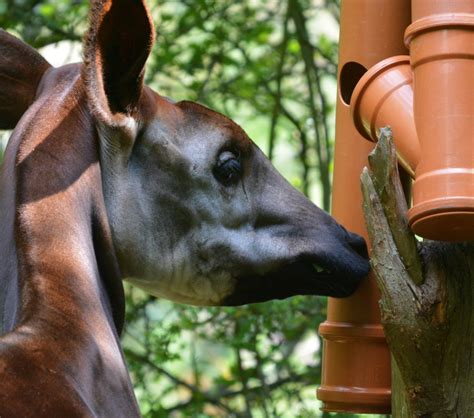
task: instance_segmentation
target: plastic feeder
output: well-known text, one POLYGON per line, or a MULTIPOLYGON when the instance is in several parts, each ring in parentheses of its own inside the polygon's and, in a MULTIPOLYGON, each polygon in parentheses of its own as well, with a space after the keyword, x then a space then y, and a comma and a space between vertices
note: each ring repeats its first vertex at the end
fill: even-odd
MULTIPOLYGON (((409 222, 413 231, 426 238, 449 241, 474 240, 474 24, 474 13, 446 13, 423 16, 408 27, 405 34, 405 41, 410 50, 411 63, 414 76, 414 118, 421 149, 421 159, 416 170, 416 180, 413 187, 413 206, 409 212, 409 222)), ((427 2, 414 2, 414 9, 428 13, 427 2), (417 4, 424 6, 417 9, 417 4)), ((439 2, 433 2, 433 6, 439 6, 439 2)), ((471 8, 474 7, 474 2, 470 1, 471 8)), ((461 0, 460 4, 468 5, 461 0)), ((440 8, 433 7, 435 12, 440 8)))
MULTIPOLYGON (((337 98, 335 164, 333 187, 333 216, 348 229, 363 235, 367 240, 367 235, 362 208, 362 194, 360 190, 360 175, 374 144, 364 140, 353 124, 349 105, 355 85, 370 67, 388 57, 408 53, 402 41, 404 30, 410 23, 410 0, 343 0, 341 6, 341 23, 338 80, 339 93, 337 98)), ((381 324, 378 302, 380 295, 374 279, 370 274, 354 295, 345 299, 329 298, 327 321, 321 324, 319 331, 323 339, 323 363, 322 382, 317 394, 323 405, 323 411, 388 414, 391 410, 391 378, 390 355, 381 324)))
POLYGON ((380 129, 388 125, 391 127, 397 150, 399 162, 407 172, 413 177, 420 158, 420 147, 416 131, 413 115, 413 100, 412 73, 410 65, 409 56, 397 56, 383 60, 368 70, 357 84, 351 98, 351 109, 355 126, 361 135, 372 141, 377 141, 380 129))

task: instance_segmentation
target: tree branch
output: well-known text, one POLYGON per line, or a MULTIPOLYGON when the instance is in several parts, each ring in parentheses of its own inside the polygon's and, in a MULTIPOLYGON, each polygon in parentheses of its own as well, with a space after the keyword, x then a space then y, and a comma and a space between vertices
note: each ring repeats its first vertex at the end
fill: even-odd
POLYGON ((272 160, 273 156, 276 134, 276 127, 280 112, 281 104, 281 87, 283 76, 283 68, 285 61, 286 54, 289 35, 288 29, 289 13, 288 8, 284 18, 283 27, 283 36, 279 51, 279 59, 276 74, 276 91, 274 97, 274 105, 271 118, 271 122, 269 138, 269 144, 268 155, 270 160, 272 160))
MULTIPOLYGON (((288 0, 290 12, 296 29, 296 34, 301 50, 303 60, 307 86, 309 94, 309 99, 308 103, 314 127, 316 144, 316 152, 318 159, 319 167, 319 171, 323 192, 323 208, 329 211, 330 203, 330 188, 329 163, 331 159, 329 141, 326 127, 324 130, 324 136, 322 137, 320 131, 320 118, 315 103, 315 94, 313 88, 313 78, 311 74, 315 77, 315 81, 319 91, 321 90, 318 75, 314 71, 314 53, 308 40, 308 35, 304 15, 300 4, 298 0, 288 0)), ((322 98, 321 91, 319 97, 322 98)))
POLYGON ((401 411, 408 411, 406 417, 425 417, 474 416, 474 369, 468 365, 474 361, 474 320, 473 309, 474 283, 474 245, 470 243, 447 243, 424 241, 419 248, 407 226, 405 200, 399 183, 395 150, 387 130, 381 137, 370 160, 371 170, 365 169, 362 175, 362 187, 364 198, 364 210, 369 236, 372 246, 371 262, 382 297, 380 304, 385 334, 398 369, 395 375, 396 390, 401 391, 393 402, 403 402, 394 406, 394 416, 404 416, 401 411))
MULTIPOLYGON (((384 217, 387 221, 397 249, 406 270, 414 283, 418 285, 422 283, 423 277, 421 263, 418 253, 417 242, 415 237, 409 228, 408 221, 406 214, 408 210, 403 190, 400 181, 398 169, 397 157, 390 128, 383 128, 380 134, 378 145, 369 156, 369 161, 370 173, 365 172, 363 176, 369 175, 379 198, 384 213, 384 217)), ((363 186, 363 191, 367 203, 370 204, 369 196, 367 196, 368 188, 363 186)), ((370 211, 366 211, 367 215, 370 215, 370 211)))

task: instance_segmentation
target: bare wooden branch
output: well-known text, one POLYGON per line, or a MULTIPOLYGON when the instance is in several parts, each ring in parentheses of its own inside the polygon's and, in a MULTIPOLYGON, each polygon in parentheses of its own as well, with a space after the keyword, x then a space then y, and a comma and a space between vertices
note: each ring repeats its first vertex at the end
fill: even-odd
POLYGON ((374 150, 369 157, 369 165, 372 173, 371 177, 378 195, 381 201, 385 217, 388 223, 399 254, 404 265, 410 277, 415 284, 421 284, 423 279, 420 259, 418 253, 416 240, 408 225, 406 201, 399 177, 397 157, 390 128, 382 128, 380 135, 378 145, 374 150))
POLYGON ((372 264, 382 297, 380 304, 385 333, 395 362, 393 415, 397 417, 455 417, 474 416, 474 368, 470 366, 474 361, 474 317, 473 313, 474 297, 474 243, 458 243, 424 242, 418 246, 407 226, 405 201, 398 178, 397 165, 394 146, 386 130, 381 137, 374 153, 370 158, 371 170, 365 169, 362 175, 362 188, 364 196, 364 209, 372 250, 372 264))

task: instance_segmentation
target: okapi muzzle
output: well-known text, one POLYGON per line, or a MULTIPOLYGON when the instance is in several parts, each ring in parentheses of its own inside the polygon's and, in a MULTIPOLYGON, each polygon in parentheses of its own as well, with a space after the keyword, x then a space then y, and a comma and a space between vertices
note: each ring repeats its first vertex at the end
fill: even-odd
POLYGON ((295 189, 277 171, 236 122, 197 103, 167 100, 143 84, 144 67, 154 41, 154 27, 143 0, 94 0, 91 7, 89 28, 84 45, 85 63, 53 68, 30 47, 0 29, 0 129, 14 129, 0 173, 0 332, 8 333, 0 339, 0 373, 12 378, 0 378, 0 416, 77 416, 134 417, 139 416, 118 339, 123 324, 124 306, 122 280, 126 280, 159 297, 197 305, 238 305, 298 295, 324 295, 342 297, 350 295, 370 270, 364 239, 347 231, 295 189))

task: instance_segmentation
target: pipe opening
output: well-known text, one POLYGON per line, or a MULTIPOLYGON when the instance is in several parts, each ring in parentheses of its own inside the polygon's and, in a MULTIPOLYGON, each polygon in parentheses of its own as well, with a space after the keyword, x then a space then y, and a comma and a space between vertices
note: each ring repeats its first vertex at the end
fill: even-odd
POLYGON ((367 71, 365 67, 360 64, 356 62, 347 62, 342 68, 340 73, 339 84, 339 90, 340 96, 345 104, 349 106, 352 95, 355 88, 358 82, 367 71))

